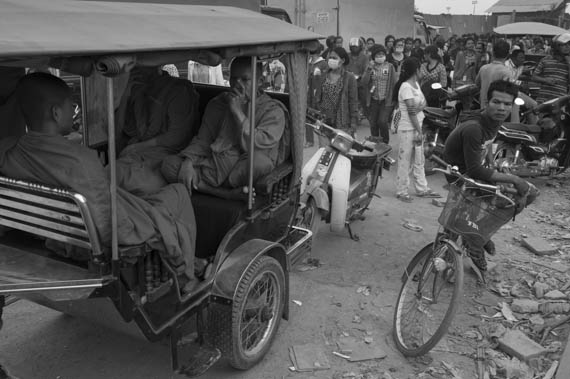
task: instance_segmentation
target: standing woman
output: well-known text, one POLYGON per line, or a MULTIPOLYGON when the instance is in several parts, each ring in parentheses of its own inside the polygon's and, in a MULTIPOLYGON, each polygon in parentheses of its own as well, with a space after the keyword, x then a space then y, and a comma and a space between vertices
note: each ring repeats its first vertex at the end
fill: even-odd
POLYGON ((386 59, 386 50, 384 46, 380 45, 375 45, 371 50, 371 62, 363 76, 362 81, 366 94, 366 104, 369 109, 369 114, 368 118, 370 126, 371 136, 376 137, 381 137, 382 142, 389 143, 390 135, 390 126, 388 120, 393 108, 393 92, 396 82, 395 68, 386 59))
POLYGON ((465 39, 465 50, 457 52, 454 68, 454 88, 461 85, 468 84, 474 84, 476 76, 478 72, 481 59, 480 55, 475 50, 475 41, 471 36, 465 39))
MULTIPOLYGON (((321 90, 317 101, 318 109, 325 115, 325 122, 335 128, 340 129, 352 134, 358 123, 358 105, 357 84, 355 75, 345 69, 350 60, 349 56, 345 49, 341 47, 335 47, 329 52, 327 63, 329 68, 321 85, 321 90)), ((322 147, 324 141, 320 138, 319 142, 322 147)))
POLYGON ((403 62, 400 78, 395 88, 394 96, 398 99, 400 116, 398 127, 399 142, 396 193, 398 199, 404 202, 412 202, 413 198, 409 195, 410 175, 413 175, 413 182, 418 197, 442 197, 429 188, 425 175, 424 166, 425 161, 423 145, 422 123, 424 118, 423 110, 427 103, 418 83, 420 67, 419 61, 412 56, 403 62))
POLYGON ((433 90, 430 86, 434 83, 440 83, 444 89, 447 87, 447 72, 444 65, 441 61, 442 59, 438 52, 438 47, 431 45, 425 48, 425 57, 427 61, 421 65, 420 72, 420 87, 425 97, 426 97, 427 105, 431 107, 440 107, 440 101, 439 90, 433 90))
POLYGON ((385 37, 385 46, 387 51, 387 55, 389 55, 393 52, 394 46, 395 38, 393 35, 389 35, 385 37))
POLYGON ((397 39, 394 44, 394 49, 392 53, 388 54, 387 58, 389 62, 393 65, 396 71, 397 79, 398 80, 400 73, 402 63, 406 57, 404 53, 405 43, 405 39, 397 39))

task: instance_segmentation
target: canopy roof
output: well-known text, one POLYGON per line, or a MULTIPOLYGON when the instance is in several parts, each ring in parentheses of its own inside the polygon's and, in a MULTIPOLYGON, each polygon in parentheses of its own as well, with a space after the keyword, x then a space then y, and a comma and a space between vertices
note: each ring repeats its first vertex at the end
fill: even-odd
POLYGON ((43 1, 31 0, 0 0, 0 57, 61 56, 91 55, 174 50, 194 50, 268 44, 277 46, 281 43, 312 41, 322 37, 309 31, 256 12, 232 7, 199 6, 191 5, 58 0, 43 1))
POLYGON ((525 35, 529 34, 533 35, 552 36, 567 32, 565 29, 555 26, 547 24, 535 22, 519 22, 503 25, 494 29, 495 33, 506 35, 525 35))
POLYGON ((485 11, 488 13, 512 13, 514 10, 518 13, 547 12, 556 9, 565 2, 562 0, 500 0, 485 11))

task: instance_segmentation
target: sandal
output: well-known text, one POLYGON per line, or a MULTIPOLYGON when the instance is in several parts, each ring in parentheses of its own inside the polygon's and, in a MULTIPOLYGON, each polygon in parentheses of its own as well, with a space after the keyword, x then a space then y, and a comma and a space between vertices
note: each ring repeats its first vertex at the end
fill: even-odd
POLYGON ((411 223, 407 221, 402 224, 403 226, 404 227, 408 229, 416 232, 420 232, 424 230, 423 229, 422 227, 411 223))
POLYGON ((398 194, 396 198, 402 201, 407 203, 411 203, 413 200, 413 198, 408 194, 398 194))
POLYGON ((426 191, 417 193, 417 195, 415 196, 426 198, 441 198, 442 196, 438 193, 430 189, 429 189, 426 191))

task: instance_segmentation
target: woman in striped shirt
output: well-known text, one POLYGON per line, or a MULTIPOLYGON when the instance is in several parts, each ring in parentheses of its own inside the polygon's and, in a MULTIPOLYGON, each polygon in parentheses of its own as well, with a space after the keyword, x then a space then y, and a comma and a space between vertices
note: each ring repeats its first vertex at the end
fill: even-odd
POLYGON ((444 89, 447 87, 447 73, 445 67, 441 62, 441 58, 439 54, 436 46, 431 45, 425 48, 425 57, 428 62, 423 63, 420 69, 420 84, 422 91, 426 97, 427 105, 431 107, 439 107, 440 103, 438 91, 431 90, 431 85, 434 83, 440 83, 444 89))

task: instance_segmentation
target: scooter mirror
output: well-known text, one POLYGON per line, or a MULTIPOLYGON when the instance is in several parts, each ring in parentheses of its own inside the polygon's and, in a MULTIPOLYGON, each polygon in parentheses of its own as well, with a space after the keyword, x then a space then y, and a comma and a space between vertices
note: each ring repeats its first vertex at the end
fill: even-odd
POLYGON ((432 89, 436 90, 441 89, 443 88, 441 84, 442 83, 433 83, 431 86, 432 89))
POLYGON ((514 101, 515 104, 519 106, 521 106, 525 104, 525 101, 521 98, 517 97, 514 101))

